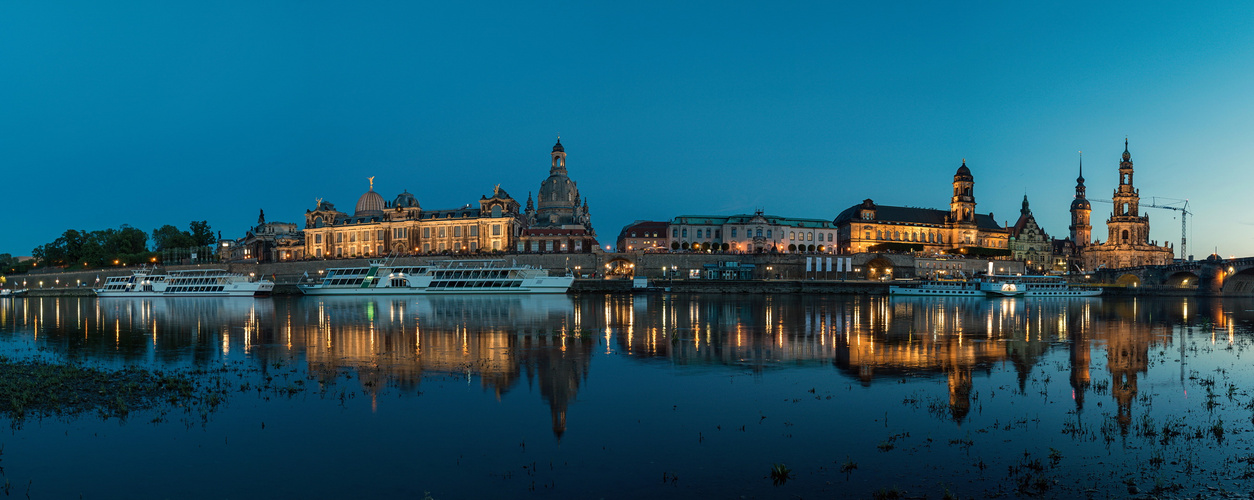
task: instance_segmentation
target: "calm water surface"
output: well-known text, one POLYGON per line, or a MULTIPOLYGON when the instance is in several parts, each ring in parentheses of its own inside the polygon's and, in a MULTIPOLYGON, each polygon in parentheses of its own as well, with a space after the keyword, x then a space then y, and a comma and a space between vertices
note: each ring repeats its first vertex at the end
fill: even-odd
POLYGON ((893 490, 909 495, 1092 497, 1127 496, 1130 486, 1162 496, 1251 492, 1254 474, 1254 373, 1247 358, 1254 327, 1254 301, 1186 299, 975 299, 820 296, 600 295, 596 296, 385 297, 236 299, 112 299, 36 298, 0 300, 0 350, 10 357, 56 359, 112 368, 195 369, 228 392, 225 404, 209 414, 133 412, 123 421, 88 415, 25 421, 1 435, 0 466, 14 493, 40 498, 320 498, 367 497, 502 498, 866 497, 893 490), (775 464, 786 464, 792 477, 778 486, 769 474, 775 464))

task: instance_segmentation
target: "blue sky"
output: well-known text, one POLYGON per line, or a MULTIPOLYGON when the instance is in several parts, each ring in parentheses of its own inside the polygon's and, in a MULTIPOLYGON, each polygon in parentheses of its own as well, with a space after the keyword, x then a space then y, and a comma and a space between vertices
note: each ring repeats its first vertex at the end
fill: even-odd
MULTIPOLYGON (((867 197, 881 204, 947 208, 951 177, 964 157, 975 176, 977 209, 1013 224, 1025 192, 1042 227, 1053 236, 1065 237, 1080 149, 1091 199, 1110 199, 1125 135, 1129 139, 1141 195, 1191 200, 1190 249, 1192 254, 1254 255, 1254 210, 1250 210, 1254 63, 1254 3, 1238 2, 1198 6, 1163 3, 1025 5, 1020 2, 942 3, 525 2, 12 2, 0 4, 0 159, 10 217, 0 219, 0 253, 23 255, 69 228, 92 230, 128 224, 145 230, 202 219, 229 238, 242 236, 263 208, 269 221, 301 222, 318 197, 350 212, 371 176, 387 200, 406 188, 429 210, 472 204, 498 183, 521 202, 547 176, 548 153, 558 133, 602 243, 611 243, 622 226, 636 219, 666 220, 681 214, 767 213, 828 219, 867 197)), ((1150 209, 1153 239, 1178 245, 1180 226, 1177 212, 1150 209)), ((1094 203, 1094 235, 1104 241, 1109 205, 1094 203)))

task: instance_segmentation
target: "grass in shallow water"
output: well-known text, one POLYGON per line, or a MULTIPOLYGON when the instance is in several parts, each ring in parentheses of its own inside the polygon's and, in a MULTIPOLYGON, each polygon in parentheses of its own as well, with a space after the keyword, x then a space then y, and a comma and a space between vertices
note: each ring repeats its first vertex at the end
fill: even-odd
POLYGON ((109 370, 84 366, 72 363, 62 363, 39 360, 15 360, 0 355, 0 416, 7 417, 16 424, 30 417, 74 416, 86 413, 95 413, 105 418, 113 417, 124 418, 131 412, 169 406, 186 407, 203 403, 202 407, 215 408, 221 401, 219 394, 202 391, 194 380, 186 375, 132 368, 109 370))

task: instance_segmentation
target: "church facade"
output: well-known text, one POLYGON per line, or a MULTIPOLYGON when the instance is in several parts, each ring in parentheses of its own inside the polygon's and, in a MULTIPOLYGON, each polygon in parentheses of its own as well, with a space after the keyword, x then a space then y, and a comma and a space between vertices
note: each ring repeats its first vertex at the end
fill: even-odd
POLYGON ((879 205, 868 199, 841 212, 835 219, 840 252, 844 254, 892 250, 940 253, 956 251, 1002 255, 1009 255, 1009 230, 998 225, 992 214, 979 214, 975 212, 974 179, 964 160, 953 177, 950 211, 909 207, 879 205))
POLYGON ((1125 140, 1125 147, 1119 167, 1119 183, 1113 194, 1114 208, 1107 222, 1108 237, 1105 243, 1088 241, 1088 218, 1091 208, 1087 200, 1082 198, 1084 190, 1082 174, 1078 180, 1077 198, 1072 205, 1072 236, 1082 260, 1085 272, 1105 268, 1124 268, 1148 265, 1165 265, 1173 262, 1173 249, 1169 246, 1161 246, 1149 239, 1149 216, 1139 212, 1139 192, 1133 185, 1133 163, 1125 140))

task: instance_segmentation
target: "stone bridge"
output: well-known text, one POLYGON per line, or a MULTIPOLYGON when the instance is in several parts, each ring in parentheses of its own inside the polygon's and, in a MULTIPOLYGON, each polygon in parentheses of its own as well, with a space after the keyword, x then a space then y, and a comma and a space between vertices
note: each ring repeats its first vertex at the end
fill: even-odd
POLYGON ((1250 257, 1224 260, 1212 254, 1207 260, 1159 266, 1146 266, 1131 268, 1101 270, 1093 273, 1093 280, 1097 282, 1151 290, 1165 291, 1178 290, 1182 293, 1211 296, 1254 296, 1254 257, 1250 257))

